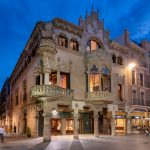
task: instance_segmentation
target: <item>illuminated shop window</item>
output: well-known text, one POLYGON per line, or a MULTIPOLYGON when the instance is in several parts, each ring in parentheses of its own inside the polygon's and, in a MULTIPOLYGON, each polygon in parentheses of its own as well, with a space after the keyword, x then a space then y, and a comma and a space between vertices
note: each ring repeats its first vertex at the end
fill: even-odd
POLYGON ((56 134, 60 133, 61 123, 60 124, 60 119, 52 119, 51 122, 51 132, 55 134, 56 134))
POLYGON ((96 68, 96 65, 92 65, 94 66, 90 69, 90 74, 89 78, 90 82, 90 92, 95 91, 99 91, 100 77, 98 68, 96 68))
POLYGON ((78 42, 74 40, 71 40, 70 43, 70 48, 73 50, 78 51, 78 46, 79 48, 78 43, 78 42))
POLYGON ((96 50, 100 48, 101 48, 99 44, 97 44, 99 43, 94 40, 90 40, 89 42, 88 40, 87 49, 87 50, 94 51, 92 50, 96 50))
POLYGON ((74 127, 74 123, 73 120, 69 119, 67 119, 66 122, 66 131, 69 132, 70 131, 71 133, 74 129, 73 125, 74 127))
POLYGON ((58 39, 58 43, 59 45, 67 48, 68 46, 68 41, 66 37, 61 35, 59 35, 58 39))

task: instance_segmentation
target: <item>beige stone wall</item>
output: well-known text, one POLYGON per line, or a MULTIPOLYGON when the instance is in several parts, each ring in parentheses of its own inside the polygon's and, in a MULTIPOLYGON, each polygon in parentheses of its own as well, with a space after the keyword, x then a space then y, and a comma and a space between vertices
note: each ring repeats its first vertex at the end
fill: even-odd
POLYGON ((27 113, 28 113, 27 118, 27 127, 29 127, 31 131, 31 136, 34 137, 35 135, 35 131, 36 123, 35 125, 36 121, 35 120, 36 112, 34 108, 30 108, 29 106, 27 113))
POLYGON ((84 60, 84 56, 82 55, 80 55, 76 53, 74 53, 68 50, 69 51, 57 50, 56 59, 57 61, 58 57, 60 58, 60 62, 64 62, 68 64, 71 62, 71 70, 70 74, 71 78, 71 89, 75 90, 74 91, 75 97, 75 99, 77 99, 81 100, 85 98, 85 85, 86 87, 85 80, 85 71, 84 60))
MULTIPOLYGON (((34 84, 35 86, 35 81, 34 70, 35 60, 32 61, 34 62, 31 62, 23 73, 22 75, 14 85, 11 89, 11 94, 13 95, 12 110, 12 125, 14 128, 14 123, 16 125, 17 129, 17 133, 22 133, 23 125, 22 123, 23 119, 23 80, 27 80, 27 107, 31 102, 30 93, 30 89, 34 84), (19 89, 19 94, 18 105, 16 105, 15 91, 18 87, 19 89)), ((30 112, 29 114, 27 110, 28 117, 30 114, 30 112)), ((29 120, 28 123, 30 122, 29 120)), ((31 125, 30 123, 29 125, 31 125)), ((28 127, 28 124, 27 125, 28 127)))

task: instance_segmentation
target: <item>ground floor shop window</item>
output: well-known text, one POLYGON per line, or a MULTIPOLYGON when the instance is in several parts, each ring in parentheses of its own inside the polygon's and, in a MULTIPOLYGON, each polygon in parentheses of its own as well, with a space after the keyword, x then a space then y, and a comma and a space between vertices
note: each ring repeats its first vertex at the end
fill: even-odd
POLYGON ((122 116, 117 116, 118 118, 116 120, 116 134, 119 134, 117 135, 121 134, 125 134, 126 130, 126 119, 121 117, 122 116))
POLYGON ((51 122, 51 130, 52 134, 60 134, 61 125, 60 120, 61 119, 52 119, 51 122))
POLYGON ((75 122, 71 119, 67 119, 66 122, 66 133, 73 133, 74 127, 73 129, 74 123, 75 122))

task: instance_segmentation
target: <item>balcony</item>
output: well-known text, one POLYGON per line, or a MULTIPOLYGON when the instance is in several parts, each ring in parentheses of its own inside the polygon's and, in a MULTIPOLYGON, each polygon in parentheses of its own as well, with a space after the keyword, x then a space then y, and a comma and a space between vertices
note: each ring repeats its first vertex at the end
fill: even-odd
POLYGON ((62 88, 57 86, 51 85, 36 85, 32 87, 31 86, 30 93, 31 97, 39 98, 40 97, 45 97, 56 98, 60 97, 58 98, 66 98, 73 99, 74 94, 73 90, 67 89, 62 88))
POLYGON ((145 61, 141 61, 140 63, 139 61, 139 66, 142 67, 147 68, 147 63, 145 61))
POLYGON ((144 103, 144 99, 142 102, 140 99, 134 99, 132 103, 132 105, 135 105, 146 106, 150 107, 150 101, 145 101, 144 103))
POLYGON ((107 91, 95 91, 91 92, 87 92, 86 95, 86 100, 90 101, 94 101, 92 102, 96 101, 100 102, 109 103, 114 102, 112 101, 116 100, 116 96, 112 93, 107 91))

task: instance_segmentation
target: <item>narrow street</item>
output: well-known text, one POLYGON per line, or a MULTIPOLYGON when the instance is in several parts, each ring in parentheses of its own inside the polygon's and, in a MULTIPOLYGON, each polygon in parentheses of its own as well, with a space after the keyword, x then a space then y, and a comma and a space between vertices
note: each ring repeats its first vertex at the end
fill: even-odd
POLYGON ((49 143, 44 143, 42 142, 42 138, 30 139, 18 139, 17 141, 11 140, 7 138, 5 139, 5 143, 1 144, 0 145, 0 150, 8 149, 9 150, 149 150, 150 144, 150 137, 144 135, 140 135, 136 134, 135 135, 123 136, 111 136, 101 135, 97 138, 93 137, 93 135, 80 135, 79 140, 73 140, 73 136, 72 135, 66 136, 52 136, 52 141, 49 143))

